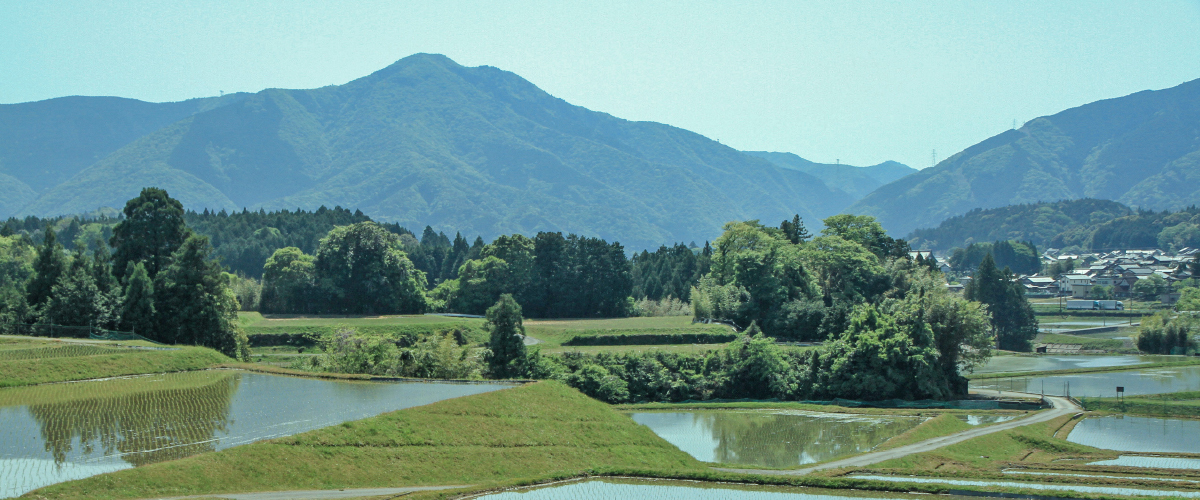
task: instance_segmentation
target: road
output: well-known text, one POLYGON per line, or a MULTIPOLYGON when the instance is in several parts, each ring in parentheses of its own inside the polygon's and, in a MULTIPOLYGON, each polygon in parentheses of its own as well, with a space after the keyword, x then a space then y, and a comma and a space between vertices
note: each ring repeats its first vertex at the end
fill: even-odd
POLYGON ((231 493, 175 497, 164 498, 155 500, 179 500, 209 498, 216 498, 236 500, 320 500, 367 497, 373 496, 398 495, 420 491, 455 489, 468 487, 463 485, 454 485, 450 486, 403 487, 395 488, 356 488, 336 490, 312 490, 269 492, 239 493, 231 493))
MULTIPOLYGON (((926 452, 989 434, 1028 425, 1045 422, 1067 415, 1072 415, 1083 410, 1064 397, 1052 396, 1044 396, 1052 405, 1051 409, 1040 411, 1020 419, 972 429, 895 448, 865 454, 825 463, 802 469, 778 470, 714 468, 719 471, 768 475, 804 475, 815 471, 835 468, 865 466, 913 454, 926 452)), ((1024 396, 1039 397, 1039 395, 1008 392, 1006 394, 1024 396)), ((995 393, 994 391, 976 390, 977 393, 995 393)))

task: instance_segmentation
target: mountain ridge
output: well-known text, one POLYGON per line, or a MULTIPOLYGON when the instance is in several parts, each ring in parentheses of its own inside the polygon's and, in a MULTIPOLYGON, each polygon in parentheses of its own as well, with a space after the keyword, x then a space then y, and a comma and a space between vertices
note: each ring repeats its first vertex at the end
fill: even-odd
POLYGON ((567 103, 512 73, 488 66, 467 68, 439 55, 417 54, 347 84, 311 89, 267 89, 187 116, 128 143, 25 205, 21 214, 48 215, 86 211, 101 206, 118 206, 147 184, 165 188, 190 209, 306 208, 337 205, 358 208, 377 220, 485 235, 562 231, 619 240, 635 248, 715 237, 724 222, 736 219, 782 220, 796 213, 813 222, 843 209, 854 197, 804 172, 784 169, 686 130, 658 123, 629 121, 567 103))
POLYGON ((1200 80, 1193 80, 1167 89, 1134 93, 1126 96, 1102 100, 1031 120, 1019 129, 1006 131, 975 144, 931 167, 882 186, 850 206, 844 212, 876 215, 890 232, 903 235, 919 227, 935 227, 941 221, 976 208, 990 208, 1049 200, 1093 198, 1117 201, 1130 206, 1157 210, 1177 209, 1200 201, 1200 80))

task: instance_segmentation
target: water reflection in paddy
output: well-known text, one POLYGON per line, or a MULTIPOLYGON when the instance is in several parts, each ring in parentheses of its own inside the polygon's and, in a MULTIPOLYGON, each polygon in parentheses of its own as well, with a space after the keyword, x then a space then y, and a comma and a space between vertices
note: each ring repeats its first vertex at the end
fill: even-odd
POLYGON ((1104 449, 1135 452, 1200 453, 1200 421, 1194 420, 1141 417, 1115 415, 1111 416, 1085 418, 1075 426, 1067 437, 1068 441, 1104 449))
POLYGON ((869 451, 889 439, 918 425, 923 419, 919 417, 900 417, 771 410, 767 411, 717 411, 632 413, 631 417, 637 422, 647 426, 658 435, 699 460, 711 462, 779 467, 787 467, 818 462, 869 451))
POLYGON ((971 426, 988 425, 1012 420, 1018 417, 1014 415, 955 415, 955 417, 971 426))
POLYGON ((1118 385, 1124 387, 1126 396, 1200 390, 1200 365, 1191 366, 1080 374, 1055 376, 985 379, 972 381, 969 387, 973 388, 1034 393, 1039 393, 1044 389, 1045 393, 1051 395, 1066 395, 1068 388, 1071 396, 1080 397, 1116 397, 1115 389, 1118 385))
POLYGON ((1088 465, 1097 465, 1120 466, 1150 468, 1183 469, 1200 469, 1200 459, 1194 458, 1160 457, 1156 456, 1120 455, 1117 459, 1093 462, 1088 465))
MULTIPOLYGON (((849 490, 836 491, 795 487, 778 487, 675 481, 616 479, 602 479, 573 482, 536 488, 495 493, 478 497, 482 500, 568 500, 628 498, 663 500, 711 500, 735 498, 739 500, 846 500, 870 498, 881 499, 912 500, 929 497, 900 493, 883 493, 849 490)), ((952 499, 960 497, 944 496, 952 499)))
POLYGON ((995 356, 989 359, 985 365, 976 369, 974 373, 998 373, 1040 371, 1121 366, 1134 366, 1140 364, 1182 360, 1182 356, 1148 355, 1072 355, 1066 356, 1039 355, 1035 356, 995 356))
POLYGON ((375 383, 310 379, 221 370, 158 375, 87 382, 44 385, 0 390, 0 497, 14 496, 46 485, 140 465, 179 458, 269 438, 289 435, 395 410, 508 387, 494 384, 406 383, 375 383))

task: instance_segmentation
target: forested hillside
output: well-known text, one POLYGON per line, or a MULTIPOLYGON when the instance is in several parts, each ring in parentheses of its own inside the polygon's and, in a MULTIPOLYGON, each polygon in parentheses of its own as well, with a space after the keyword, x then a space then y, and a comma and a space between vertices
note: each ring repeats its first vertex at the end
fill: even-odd
MULTIPOLYGON (((153 103, 114 97, 65 97, 36 102, 0 105, 0 194, 0 216, 8 216, 16 213, 39 195, 67 180, 90 165, 136 139, 193 114, 240 100, 246 94, 231 94, 218 98, 201 98, 172 103, 153 103)), ((98 205, 75 211, 80 213, 98 209, 98 205)), ((108 207, 120 207, 118 203, 108 207)))
POLYGON ((35 189, 36 201, 8 198, 19 213, 41 216, 84 212, 105 206, 119 206, 149 184, 166 189, 190 210, 316 209, 319 205, 355 207, 377 221, 481 235, 488 240, 502 234, 560 231, 598 236, 639 250, 670 242, 711 239, 722 224, 731 219, 781 220, 795 213, 814 221, 842 210, 854 198, 804 172, 782 168, 685 130, 650 122, 631 122, 572 105, 548 94, 517 75, 490 67, 465 68, 443 56, 418 54, 348 84, 309 90, 268 89, 195 114, 180 113, 181 119, 134 140, 113 152, 93 147, 94 164, 76 174, 45 181, 46 191, 35 189))
POLYGON ((843 164, 825 164, 813 162, 792 153, 757 151, 746 151, 744 153, 765 159, 781 167, 804 172, 820 179, 830 186, 844 191, 856 200, 860 199, 879 187, 918 171, 899 162, 889 161, 867 167, 860 167, 843 164))
POLYGON ((1121 203, 1105 200, 1082 199, 1045 203, 1021 204, 989 209, 975 209, 965 214, 949 218, 941 222, 937 227, 914 230, 906 239, 914 249, 947 250, 957 247, 965 247, 971 244, 1004 240, 1029 241, 1042 248, 1063 248, 1069 246, 1089 246, 1091 235, 1098 226, 1117 218, 1133 214, 1133 210, 1121 203))
MULTIPOLYGON (((1200 209, 1190 206, 1177 211, 1133 210, 1119 203, 1105 200, 1084 199, 1049 203, 1015 205, 993 209, 977 209, 960 216, 950 218, 935 228, 914 230, 907 240, 915 249, 947 250, 1004 240, 1024 241, 1041 248, 1057 248, 1072 252, 1092 251, 1099 252, 1121 249, 1160 249, 1168 251, 1200 247, 1200 209)), ((973 259, 971 266, 978 265, 979 259, 973 259)))
POLYGON ((1019 129, 1006 131, 968 148, 929 168, 881 187, 845 210, 849 213, 876 215, 887 229, 894 234, 906 234, 919 227, 933 227, 945 219, 976 209, 1050 200, 1089 198, 1112 200, 1143 209, 1176 210, 1200 202, 1200 79, 1168 89, 1139 92, 1128 96, 1095 102, 1029 121, 1019 129))

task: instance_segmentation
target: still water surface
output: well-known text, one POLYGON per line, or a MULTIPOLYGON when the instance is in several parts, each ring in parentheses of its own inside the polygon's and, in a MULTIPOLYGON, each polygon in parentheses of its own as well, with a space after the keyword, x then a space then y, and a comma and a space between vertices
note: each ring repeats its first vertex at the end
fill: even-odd
POLYGON ((284 436, 446 399, 502 389, 509 386, 494 384, 410 383, 353 382, 290 377, 222 370, 216 370, 4 389, 0 389, 0 498, 15 496, 43 486, 117 470, 222 449, 259 440, 284 436))
POLYGON ((1119 366, 1134 366, 1141 364, 1170 361, 1182 361, 1182 356, 1148 355, 1080 355, 1058 356, 1053 355, 1023 356, 1010 356, 994 356, 983 366, 976 369, 974 373, 995 373, 1041 371, 1119 366))
POLYGON ((1184 469, 1200 469, 1200 459, 1192 458, 1160 457, 1156 456, 1122 455, 1115 459, 1089 463, 1089 465, 1106 465, 1151 468, 1184 469))
POLYGON ((919 425, 923 418, 771 410, 767 411, 717 411, 632 413, 631 417, 640 424, 647 426, 661 437, 701 461, 774 467, 787 467, 819 462, 869 451, 891 438, 919 425))
POLYGON ((970 388, 991 389, 1032 393, 1036 394, 1043 390, 1049 395, 1066 395, 1069 389, 1070 396, 1081 397, 1115 397, 1117 386, 1124 387, 1126 396, 1200 390, 1200 365, 1191 366, 1123 371, 1054 376, 987 379, 970 382, 970 388))
POLYGON ((1098 448, 1121 451, 1139 452, 1186 453, 1200 453, 1200 421, 1196 420, 1141 417, 1114 415, 1110 416, 1085 418, 1075 426, 1067 437, 1068 441, 1098 448))
POLYGON ((675 481, 647 481, 616 479, 605 479, 574 482, 537 488, 495 493, 478 498, 489 500, 567 500, 620 499, 689 500, 722 500, 732 498, 740 500, 861 500, 865 498, 902 500, 929 498, 915 495, 899 493, 880 493, 848 490, 836 491, 788 487, 738 486, 739 485, 675 481))

